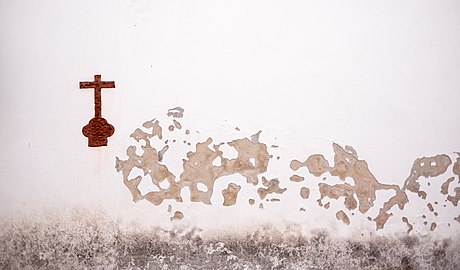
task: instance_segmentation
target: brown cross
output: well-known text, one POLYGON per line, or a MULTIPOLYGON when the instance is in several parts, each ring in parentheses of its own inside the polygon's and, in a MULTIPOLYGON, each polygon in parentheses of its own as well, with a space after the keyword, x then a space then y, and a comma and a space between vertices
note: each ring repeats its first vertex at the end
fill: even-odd
POLYGON ((95 113, 95 117, 101 117, 101 109, 102 105, 101 96, 101 89, 104 88, 115 88, 115 82, 113 81, 101 81, 101 75, 94 75, 95 82, 80 82, 80 89, 91 88, 95 89, 94 90, 95 113))
POLYGON ((94 99, 95 107, 94 105, 95 115, 83 129, 82 131, 85 137, 88 137, 88 146, 92 147, 107 146, 107 138, 114 134, 114 127, 107 122, 101 115, 102 100, 101 99, 101 88, 115 88, 115 81, 101 81, 101 75, 94 75, 94 82, 80 82, 80 89, 93 88, 94 90, 94 99))

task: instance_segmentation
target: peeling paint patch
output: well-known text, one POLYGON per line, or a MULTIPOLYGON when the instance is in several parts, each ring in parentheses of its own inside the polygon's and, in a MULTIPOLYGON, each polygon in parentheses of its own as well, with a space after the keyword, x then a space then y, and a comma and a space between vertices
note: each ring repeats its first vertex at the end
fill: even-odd
POLYGON ((184 109, 180 107, 174 107, 176 108, 169 109, 167 115, 167 116, 171 116, 175 118, 181 118, 183 117, 184 109))
POLYGON ((363 160, 358 160, 356 151, 348 146, 348 150, 333 142, 334 158, 334 166, 330 167, 328 161, 321 155, 316 154, 308 157, 306 162, 301 162, 294 160, 291 163, 291 168, 296 169, 305 165, 309 168, 309 172, 318 177, 327 171, 333 176, 337 176, 342 180, 348 177, 354 180, 355 185, 346 184, 338 184, 333 186, 323 183, 318 184, 321 195, 321 199, 328 197, 335 199, 341 197, 345 197, 345 207, 350 210, 358 207, 359 211, 364 214, 374 205, 377 190, 394 190, 395 194, 380 208, 379 215, 374 219, 377 229, 381 229, 391 215, 387 213, 395 204, 402 210, 408 201, 407 195, 396 185, 380 184, 369 169, 367 162, 363 160), (354 197, 356 195, 358 202, 354 197))
MULTIPOLYGON (((213 139, 209 137, 206 141, 197 143, 194 151, 188 152, 186 157, 183 161, 183 170, 179 177, 170 172, 166 164, 162 164, 163 159, 169 149, 168 144, 159 151, 153 146, 155 139, 163 140, 162 130, 159 120, 154 119, 144 123, 142 127, 152 131, 144 131, 138 128, 130 136, 138 142, 142 141, 145 143, 141 147, 142 155, 136 155, 136 146, 132 145, 127 150, 128 160, 116 159, 116 170, 123 173, 123 182, 130 191, 135 202, 145 199, 155 205, 159 205, 165 200, 172 199, 182 203, 181 190, 184 186, 190 189, 190 200, 194 202, 201 202, 207 204, 211 204, 210 200, 213 193, 216 180, 223 176, 239 174, 246 178, 248 183, 255 185, 259 182, 258 176, 266 171, 270 157, 265 144, 258 142, 261 131, 249 138, 237 139, 226 143, 237 151, 237 157, 233 159, 224 158, 220 146, 225 143, 213 144, 213 139), (144 194, 139 188, 140 181, 150 181, 157 187, 159 191, 151 191, 144 194), (133 168, 138 168, 144 171, 144 175, 148 175, 151 179, 145 179, 140 175, 133 178, 128 178, 133 168), (200 184, 207 186, 205 191, 197 189, 200 184), (162 188, 159 184, 167 180, 167 188, 162 188), (215 159, 220 159, 220 165, 213 165, 215 159)), ((233 186, 223 192, 226 205, 234 204, 232 200, 235 191, 233 186)), ((183 117, 184 109, 177 107, 168 111, 168 116, 179 118, 183 117)), ((174 119, 169 129, 172 133, 176 129, 182 129, 182 125, 174 119)), ((280 192, 279 187, 272 186, 268 192, 280 192)), ((184 141, 188 145, 192 145, 188 142, 184 141)), ((168 140, 163 143, 167 144, 168 140)))
POLYGON ((435 155, 437 156, 419 158, 415 160, 413 165, 409 176, 406 180, 402 189, 404 190, 406 189, 417 194, 420 190, 420 185, 418 181, 421 176, 428 177, 435 177, 443 174, 452 163, 450 157, 444 154, 440 155, 435 155))
POLYGON ((290 181, 295 182, 301 182, 305 180, 305 178, 301 176, 297 175, 294 175, 290 177, 290 181))
POLYGON ((336 213, 336 218, 344 223, 348 225, 350 224, 350 220, 349 218, 343 210, 340 210, 340 211, 336 213))
POLYGON ((458 180, 460 184, 460 157, 457 157, 456 161, 453 167, 453 173, 458 176, 458 180))
MULTIPOLYGON (((129 146, 126 151, 127 159, 116 158, 115 167, 123 176, 123 183, 131 193, 134 202, 145 200, 155 205, 160 205, 166 201, 184 202, 182 189, 186 188, 190 195, 190 201, 210 205, 212 196, 223 196, 223 206, 231 206, 237 203, 238 194, 243 188, 245 196, 250 195, 251 199, 245 198, 251 206, 257 204, 253 197, 258 195, 262 202, 258 201, 260 210, 264 208, 264 203, 283 201, 283 195, 287 189, 276 177, 278 173, 277 169, 268 172, 269 162, 276 157, 272 165, 277 166, 283 163, 276 161, 281 159, 277 152, 278 145, 272 144, 267 150, 267 144, 261 142, 261 131, 246 137, 234 137, 241 133, 232 131, 233 140, 215 142, 212 137, 205 137, 196 130, 196 136, 180 137, 190 134, 190 129, 185 129, 177 119, 183 117, 184 109, 177 107, 169 110, 165 121, 156 119, 145 122, 142 127, 135 130, 131 136, 138 144, 129 146), (228 176, 243 177, 248 185, 238 185, 230 182, 226 188, 218 184, 220 190, 215 190, 217 180, 228 176), (176 141, 183 141, 181 152, 177 157, 182 158, 182 166, 178 169, 176 164, 167 164, 172 161, 171 156, 178 148, 176 141), (167 139, 163 139, 163 127, 169 127, 171 132, 166 132, 167 139), (140 190, 148 186, 149 190, 140 190), (271 194, 281 195, 275 198, 271 194), (139 170, 144 173, 137 174, 139 170)), ((342 200, 344 209, 353 210, 358 209, 359 213, 353 212, 347 220, 358 218, 352 216, 365 214, 374 207, 379 207, 371 212, 375 215, 377 209, 378 215, 367 219, 374 222, 377 230, 383 229, 388 220, 393 216, 395 205, 402 211, 409 201, 407 194, 414 191, 420 199, 427 199, 428 193, 420 189, 420 182, 424 178, 439 176, 446 172, 452 163, 450 157, 444 154, 420 158, 414 161, 411 171, 402 188, 396 184, 387 184, 379 182, 373 174, 366 161, 358 158, 358 152, 350 145, 343 147, 336 143, 332 143, 334 158, 332 166, 322 154, 314 154, 307 157, 305 161, 291 160, 288 166, 295 172, 305 166, 309 173, 317 178, 321 177, 322 181, 317 183, 319 188, 302 186, 299 191, 301 199, 307 199, 319 192, 319 196, 314 199, 321 208, 330 209, 332 204, 327 199, 342 200), (390 191, 391 196, 385 201, 377 200, 378 191, 390 191)), ((449 195, 449 186, 455 178, 451 177, 441 185, 441 193, 447 195, 446 200, 457 206, 460 199, 460 187, 455 187, 454 194, 449 195)), ((290 182, 303 182, 306 178, 302 170, 294 174, 283 174, 282 181, 289 177, 290 182)), ((442 215, 445 211, 435 210, 431 202, 427 206, 434 216, 442 215)), ((456 159, 453 168, 454 175, 459 175, 460 158, 456 159)), ((407 218, 403 222, 412 230, 417 222, 410 224, 407 218)), ((334 203, 333 213, 339 211, 334 203)), ((169 214, 173 210, 168 208, 169 214)), ((310 180, 306 185, 312 184, 310 180)))
POLYGON ((302 187, 300 190, 300 195, 302 199, 308 199, 310 194, 310 189, 306 187, 302 187))
POLYGON ((227 189, 222 190, 222 194, 224 198, 223 206, 230 206, 235 204, 237 199, 238 192, 239 192, 241 188, 242 187, 233 183, 229 183, 227 189))
POLYGON ((405 222, 408 228, 407 233, 408 235, 413 229, 413 225, 410 224, 408 218, 406 217, 402 217, 402 222, 403 220, 404 224, 405 222))
POLYGON ((430 231, 434 231, 436 229, 437 225, 435 222, 432 222, 430 226, 430 231))
POLYGON ((182 212, 178 211, 175 211, 174 215, 169 219, 172 221, 177 221, 183 219, 184 216, 182 212))
POLYGON ((284 193, 287 189, 285 188, 280 188, 279 185, 280 183, 278 179, 272 179, 268 181, 265 177, 262 177, 262 181, 263 185, 267 188, 259 188, 257 191, 259 195, 262 200, 269 194, 273 193, 280 194, 284 193))
POLYGON ((455 206, 459 205, 458 204, 459 199, 460 201, 460 187, 456 187, 454 190, 455 194, 455 196, 448 195, 450 196, 447 197, 447 201, 448 200, 455 206))
POLYGON ((441 185, 441 194, 447 195, 448 193, 449 186, 451 182, 456 178, 452 177, 448 179, 441 185))

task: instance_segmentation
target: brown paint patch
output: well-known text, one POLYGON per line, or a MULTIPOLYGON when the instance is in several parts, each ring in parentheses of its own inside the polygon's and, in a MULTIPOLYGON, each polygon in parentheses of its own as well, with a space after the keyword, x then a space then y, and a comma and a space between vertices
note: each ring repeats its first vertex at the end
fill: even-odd
POLYGON ((287 189, 285 188, 280 188, 278 179, 272 179, 268 181, 265 177, 262 177, 262 182, 265 187, 266 185, 266 188, 259 188, 257 191, 259 195, 262 200, 269 194, 273 193, 280 194, 284 193, 287 189))
POLYGON ((354 188, 350 185, 346 183, 347 184, 341 184, 333 185, 333 186, 323 183, 319 183, 318 185, 321 196, 320 199, 327 197, 338 200, 341 197, 345 197, 345 201, 344 204, 347 209, 352 210, 357 208, 357 202, 355 198, 353 196, 354 192, 354 188))
POLYGON ((233 183, 229 183, 227 189, 222 190, 222 194, 224 198, 224 202, 223 203, 224 206, 230 206, 235 204, 237 199, 238 192, 239 192, 241 188, 242 187, 233 183))
POLYGON ((259 204, 259 209, 263 209, 264 207, 262 203, 259 204))
POLYGON ((428 203, 427 206, 430 212, 434 212, 434 209, 431 203, 428 203))
MULTIPOLYGON (((239 139, 226 143, 238 152, 237 159, 225 159, 219 149, 220 145, 212 145, 212 138, 196 144, 195 152, 188 152, 183 162, 183 171, 178 181, 165 165, 161 164, 163 158, 170 146, 164 146, 162 150, 158 151, 152 146, 150 140, 155 137, 162 139, 162 129, 158 120, 153 119, 144 123, 143 127, 152 130, 148 133, 138 128, 131 135, 137 142, 144 141, 146 146, 140 146, 144 153, 140 156, 136 155, 136 146, 130 146, 127 151, 128 159, 124 160, 116 159, 116 171, 122 171, 124 184, 129 188, 135 202, 145 199, 156 205, 160 204, 166 199, 173 199, 181 203, 180 191, 184 187, 188 187, 190 191, 190 199, 194 202, 202 202, 209 205, 215 181, 220 177, 235 174, 239 174, 246 178, 248 183, 256 185, 260 174, 266 172, 270 157, 265 144, 257 142, 260 132, 248 138, 239 139), (149 192, 143 195, 138 188, 143 176, 139 176, 128 180, 130 172, 134 167, 143 170, 144 174, 150 176, 152 182, 161 191, 149 192), (170 187, 163 189, 158 185, 163 181, 167 181, 170 187), (207 190, 203 192, 196 187, 199 183, 204 184, 207 190), (213 162, 218 157, 221 161, 221 166, 213 166, 213 162)), ((182 117, 183 109, 178 107, 168 111, 168 116, 182 117)), ((170 125, 170 130, 182 128, 178 121, 174 120, 175 126, 170 125)), ((228 195, 232 192, 227 189, 228 195)), ((188 141, 187 145, 191 145, 188 141)))
POLYGON ((301 162, 297 160, 292 160, 290 164, 291 169, 295 171, 296 171, 300 168, 306 166, 310 173, 318 177, 329 170, 330 169, 328 161, 323 157, 325 156, 318 154, 313 155, 309 156, 305 162, 301 162))
MULTIPOLYGON (((160 204, 166 199, 172 199, 181 202, 180 192, 183 187, 189 187, 192 201, 201 202, 209 204, 213 191, 215 181, 221 177, 234 174, 239 174, 246 178, 247 182, 256 185, 261 174, 267 171, 268 163, 272 157, 267 151, 267 146, 259 141, 260 131, 249 138, 238 139, 227 143, 238 151, 237 159, 226 159, 222 157, 222 151, 218 148, 223 144, 213 145, 211 138, 201 143, 197 143, 195 152, 189 152, 183 162, 183 171, 178 179, 161 163, 170 146, 165 145, 159 152, 150 145, 150 139, 157 136, 161 140, 162 130, 158 120, 154 120, 144 123, 144 128, 152 128, 150 133, 137 128, 131 135, 136 141, 145 141, 145 146, 140 147, 144 151, 141 156, 136 155, 136 146, 130 146, 127 150, 128 160, 120 160, 116 158, 116 169, 122 172, 124 183, 131 192, 134 201, 145 199, 156 205, 160 204), (160 191, 142 194, 137 187, 142 180, 142 176, 136 176, 130 177, 129 174, 133 168, 143 169, 145 175, 149 176, 152 183, 158 187, 160 191), (198 190, 196 186, 200 183, 206 185, 207 191, 198 190), (222 159, 221 165, 215 167, 212 163, 217 158, 222 159), (169 187, 163 189, 158 185, 164 181, 168 181, 169 187)), ((398 185, 380 184, 369 169, 366 161, 358 159, 356 151, 349 147, 343 148, 337 144, 333 144, 334 152, 334 165, 331 169, 328 161, 321 155, 311 155, 304 163, 293 159, 290 164, 291 169, 297 170, 301 167, 306 166, 310 173, 316 176, 320 176, 326 172, 343 180, 348 177, 354 180, 354 186, 346 183, 332 186, 325 184, 319 186, 321 197, 318 203, 322 205, 321 199, 328 197, 336 199, 340 197, 345 197, 345 207, 349 210, 359 208, 361 213, 367 212, 374 204, 377 190, 393 190, 396 194, 383 204, 375 220, 378 229, 382 228, 392 214, 388 212, 394 205, 398 205, 401 210, 408 201, 406 194, 398 185)), ((405 186, 408 190, 414 178, 416 183, 420 176, 430 177, 446 170, 449 165, 450 159, 447 155, 437 155, 434 161, 426 164, 415 161, 412 170, 416 176, 406 179, 405 186)), ((261 188, 257 190, 262 200, 270 193, 282 194, 287 188, 279 188, 279 182, 276 178, 269 181, 262 177, 262 184, 267 188, 261 188)), ((231 197, 230 183, 228 188, 222 191, 224 198, 224 204, 233 205, 237 201, 231 197)), ((457 205, 460 198, 460 188, 455 188, 456 196, 448 196, 448 200, 457 205)), ((294 182, 299 182, 305 180, 303 176, 293 175, 289 179, 294 182)), ((426 199, 426 192, 419 190, 418 195, 426 199)), ((172 130, 182 128, 176 125, 177 120, 172 120, 175 124, 172 130)), ((441 192, 449 188, 442 185, 441 192)), ((278 201, 277 197, 266 201, 278 201)), ((328 209, 331 203, 327 203, 324 207, 328 209)), ((458 158, 454 168, 454 174, 457 167, 458 158)), ((306 188, 308 192, 308 199, 310 190, 306 188)), ((263 209, 263 204, 258 205, 263 209)))
POLYGON ((190 134, 190 130, 187 129, 185 132, 186 135, 189 135, 190 134))
POLYGON ((413 225, 410 224, 408 218, 406 217, 402 217, 402 222, 403 220, 404 224, 405 222, 408 228, 407 233, 408 235, 413 229, 413 225))
POLYGON ((420 190, 420 183, 418 183, 418 179, 422 176, 426 178, 431 177, 435 177, 443 174, 452 163, 450 157, 444 154, 430 157, 424 157, 416 159, 413 164, 409 177, 406 179, 402 190, 408 190, 417 194, 420 190))
POLYGON ((172 116, 174 118, 181 118, 183 117, 184 109, 180 107, 174 107, 176 108, 169 109, 167 115, 168 116, 172 116))
POLYGON ((306 163, 301 162, 297 160, 292 160, 290 163, 290 168, 294 171, 296 171, 300 168, 307 165, 306 164, 306 163))
POLYGON ((353 155, 356 158, 358 158, 358 156, 357 152, 353 147, 349 145, 345 145, 344 150, 349 153, 353 155))
POLYGON ((165 145, 158 153, 158 160, 161 162, 163 159, 164 154, 169 150, 169 146, 167 145, 165 145))
POLYGON ((330 202, 329 202, 325 204, 324 207, 325 209, 329 209, 330 205, 330 202))
POLYGON ((326 172, 330 169, 328 161, 325 159, 323 155, 316 154, 308 157, 305 163, 310 173, 317 177, 321 176, 322 174, 326 172))
POLYGON ((170 218, 171 221, 175 221, 182 220, 184 216, 183 213, 179 211, 175 211, 174 215, 170 218))
POLYGON ((181 128, 182 130, 182 125, 179 123, 181 122, 179 122, 174 119, 173 122, 175 128, 180 130, 181 128))
POLYGON ((116 161, 116 167, 118 171, 122 170, 125 184, 132 193, 134 202, 140 199, 145 199, 156 205, 158 205, 162 203, 164 199, 174 199, 179 202, 183 200, 180 196, 180 186, 175 182, 175 177, 168 169, 165 165, 160 164, 160 160, 168 149, 168 146, 165 146, 162 151, 158 152, 155 148, 150 145, 150 138, 157 136, 161 137, 161 128, 154 128, 158 125, 158 121, 153 122, 153 119, 150 123, 148 122, 144 123, 144 127, 148 126, 152 128, 152 133, 149 134, 137 128, 131 136, 137 141, 144 140, 146 146, 140 146, 143 151, 142 157, 137 155, 135 146, 130 146, 127 151, 128 160, 122 161, 117 158, 116 161), (138 176, 135 182, 132 184, 128 178, 129 172, 135 167, 143 170, 145 175, 149 175, 153 184, 157 186, 160 191, 152 191, 142 196, 141 195, 138 186, 142 178, 138 176), (169 185, 168 189, 161 188, 159 184, 164 180, 168 181, 169 185))
POLYGON ((172 206, 170 205, 168 205, 167 210, 167 212, 171 213, 172 211, 172 206))
POLYGON ((441 194, 447 195, 448 193, 449 186, 451 182, 456 178, 452 177, 448 179, 441 185, 441 194))
MULTIPOLYGON (((349 149, 346 150, 336 143, 333 143, 334 157, 334 166, 328 170, 332 176, 337 176, 342 180, 348 177, 353 178, 355 185, 353 186, 346 184, 342 184, 331 186, 323 183, 319 184, 322 199, 326 196, 337 199, 338 197, 345 196, 345 206, 349 209, 354 209, 359 204, 359 212, 366 213, 374 204, 377 190, 394 190, 395 195, 385 202, 378 215, 374 220, 378 223, 376 228, 383 228, 384 224, 391 215, 387 213, 395 204, 402 210, 408 201, 407 195, 396 185, 381 184, 369 170, 367 162, 363 160, 358 160, 357 154, 349 149), (354 199, 353 194, 356 194, 358 202, 354 199)), ((325 167, 327 162, 323 161, 324 157, 316 155, 312 156, 322 167, 318 171, 312 170, 318 175, 325 167)), ((302 163, 294 161, 291 164, 291 168, 300 166, 302 163)))
POLYGON ((300 195, 302 198, 303 199, 308 199, 310 194, 310 189, 306 187, 302 187, 300 190, 300 195))
POLYGON ((305 180, 305 178, 301 176, 297 175, 294 175, 290 177, 290 181, 295 182, 301 182, 305 180))
POLYGON ((458 180, 460 183, 460 157, 458 157, 457 156, 456 161, 453 167, 453 173, 458 176, 458 180))
POLYGON ((349 218, 343 210, 341 210, 336 213, 336 218, 344 223, 348 225, 350 224, 350 220, 349 218))
POLYGON ((454 206, 457 206, 458 204, 459 199, 460 201, 460 187, 456 187, 454 190, 455 194, 455 196, 448 195, 447 200, 451 201, 454 206))
POLYGON ((418 191, 417 193, 418 197, 423 198, 421 199, 426 199, 427 195, 427 193, 423 191, 418 191))
POLYGON ((394 215, 391 212, 390 214, 385 211, 382 208, 381 210, 380 208, 379 213, 373 220, 374 220, 376 224, 376 230, 383 229, 385 224, 390 216, 394 215))
POLYGON ((460 223, 460 215, 455 218, 453 219, 456 221, 460 223))
POLYGON ((138 138, 138 139, 134 138, 137 142, 140 139, 148 139, 152 138, 156 136, 161 140, 163 138, 162 133, 162 128, 160 125, 158 120, 152 119, 154 120, 144 122, 142 126, 147 129, 152 129, 151 133, 147 134, 146 132, 146 137, 138 138))
POLYGON ((173 132, 175 128, 173 125, 170 125, 168 128, 169 131, 173 132))
POLYGON ((323 206, 321 199, 318 199, 317 202, 320 207, 324 207, 323 206))
POLYGON ((269 202, 278 202, 281 200, 277 198, 273 198, 269 200, 271 201, 269 202))
POLYGON ((262 132, 263 131, 259 131, 255 134, 251 135, 250 139, 251 141, 251 142, 255 143, 259 143, 260 136, 262 132))
POLYGON ((432 222, 430 227, 430 231, 434 231, 436 229, 437 225, 435 222, 432 222))
POLYGON ((248 201, 250 205, 254 205, 255 204, 255 200, 253 199, 249 199, 248 201))

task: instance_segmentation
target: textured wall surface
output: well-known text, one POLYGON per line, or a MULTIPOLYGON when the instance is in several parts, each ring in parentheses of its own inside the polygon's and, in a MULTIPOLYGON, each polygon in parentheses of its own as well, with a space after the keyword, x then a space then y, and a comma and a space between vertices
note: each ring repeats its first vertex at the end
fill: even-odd
POLYGON ((460 98, 460 4, 456 1, 263 1, 210 1, 85 0, 72 1, 1 1, 0 7, 0 269, 100 268, 107 269, 459 269, 460 195, 460 151, 458 102, 460 98), (116 128, 106 147, 90 148, 81 130, 94 115, 93 91, 79 90, 79 81, 91 81, 96 74, 116 83, 116 88, 102 92, 102 116, 116 128))

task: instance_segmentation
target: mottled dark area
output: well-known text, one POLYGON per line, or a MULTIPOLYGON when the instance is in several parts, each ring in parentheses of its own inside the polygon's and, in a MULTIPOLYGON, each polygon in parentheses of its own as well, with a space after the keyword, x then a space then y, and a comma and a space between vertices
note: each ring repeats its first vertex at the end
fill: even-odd
POLYGON ((196 229, 185 228, 166 231, 158 228, 144 229, 134 229, 129 232, 120 230, 116 222, 99 213, 88 214, 82 211, 76 211, 63 217, 50 214, 37 218, 23 217, 1 223, 0 244, 0 269, 364 269, 460 269, 460 245, 458 239, 435 240, 411 236, 389 238, 376 236, 350 239, 336 239, 324 233, 314 233, 308 238, 292 231, 282 233, 270 226, 260 227, 251 232, 216 234, 210 235, 196 229))

